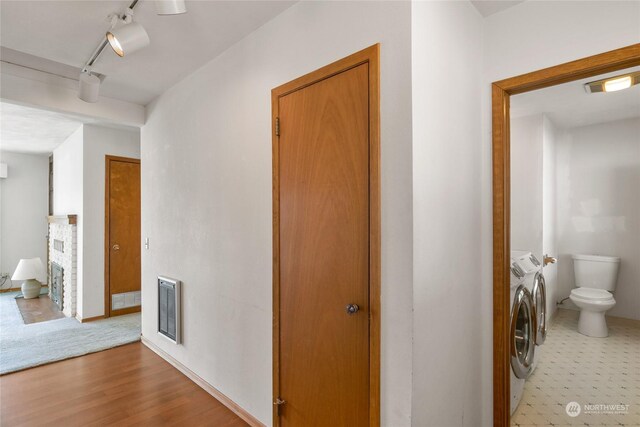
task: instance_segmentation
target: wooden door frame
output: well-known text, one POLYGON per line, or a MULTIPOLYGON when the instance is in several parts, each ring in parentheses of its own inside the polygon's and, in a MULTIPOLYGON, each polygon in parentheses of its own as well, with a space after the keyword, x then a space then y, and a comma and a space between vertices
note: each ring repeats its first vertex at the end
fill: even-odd
POLYGON ((510 275, 509 271, 510 245, 510 96, 640 65, 640 44, 634 44, 626 47, 492 83, 493 217, 493 403, 494 427, 508 427, 510 423, 510 347, 509 336, 510 314, 510 275))
MULTIPOLYGON (((363 64, 368 64, 369 82, 369 221, 369 359, 369 426, 376 427, 380 426, 380 336, 381 324, 380 301, 381 279, 381 251, 380 246, 381 234, 380 193, 380 113, 379 66, 380 45, 376 44, 278 87, 272 90, 272 125, 273 221, 273 400, 280 395, 279 377, 280 373, 279 335, 280 315, 280 280, 279 179, 279 140, 276 122, 279 115, 279 98, 293 92, 363 64)), ((280 426, 280 420, 274 404, 273 417, 273 427, 280 426)))
MULTIPOLYGON (((104 291, 105 295, 104 300, 104 318, 111 317, 111 306, 110 301, 111 297, 110 286, 110 236, 110 164, 115 161, 128 163, 141 164, 139 159, 109 155, 105 155, 105 219, 104 242, 104 291)), ((126 314, 140 311, 141 307, 137 306, 126 309, 118 310, 122 314, 126 314)))

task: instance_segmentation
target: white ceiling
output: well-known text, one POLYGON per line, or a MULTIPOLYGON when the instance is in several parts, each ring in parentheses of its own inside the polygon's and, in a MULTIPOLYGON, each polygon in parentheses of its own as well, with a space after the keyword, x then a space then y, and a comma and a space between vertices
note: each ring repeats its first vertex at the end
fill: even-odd
MULTIPOLYGON (((105 96, 144 105, 244 37, 292 5, 295 1, 187 1, 188 12, 182 15, 160 16, 156 14, 152 0, 141 0, 135 8, 135 19, 145 27, 151 40, 150 46, 125 58, 119 58, 110 48, 106 49, 93 69, 106 76, 101 88, 101 94, 105 96)), ((79 68, 86 62, 103 38, 109 26, 107 16, 112 13, 122 13, 131 2, 122 0, 104 1, 97 0, 81 1, 13 1, 1 0, 0 5, 0 42, 4 47, 79 68)))
POLYGON ((49 153, 65 140, 82 125, 81 121, 75 118, 53 112, 0 102, 0 150, 25 153, 49 153))
POLYGON ((515 118, 542 113, 546 114, 556 126, 563 128, 570 128, 625 119, 635 117, 640 117, 640 84, 622 91, 607 93, 596 93, 590 94, 585 91, 583 85, 588 82, 619 75, 627 72, 640 71, 640 66, 629 69, 606 74, 513 96, 511 100, 511 116, 515 118))
POLYGON ((526 0, 472 0, 471 2, 475 7, 479 11, 483 17, 486 17, 502 11, 525 1, 526 0))

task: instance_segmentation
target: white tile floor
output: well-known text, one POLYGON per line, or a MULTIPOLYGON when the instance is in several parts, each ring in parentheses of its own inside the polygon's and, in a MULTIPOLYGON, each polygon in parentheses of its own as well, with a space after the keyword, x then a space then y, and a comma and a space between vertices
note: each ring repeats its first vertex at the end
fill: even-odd
POLYGON ((522 399, 512 419, 512 426, 640 426, 640 322, 608 317, 609 338, 591 338, 577 333, 577 321, 579 312, 571 310, 560 310, 548 332, 545 344, 536 349, 539 362, 533 374, 526 382, 522 399), (581 406, 581 413, 575 417, 567 416, 566 407, 569 402, 578 402, 581 406), (613 405, 629 405, 618 408, 590 408, 585 405, 613 405))

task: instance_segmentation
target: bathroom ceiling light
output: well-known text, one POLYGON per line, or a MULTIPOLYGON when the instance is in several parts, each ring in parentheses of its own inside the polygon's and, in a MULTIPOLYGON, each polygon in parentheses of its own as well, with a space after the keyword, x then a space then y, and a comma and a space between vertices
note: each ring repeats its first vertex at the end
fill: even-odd
POLYGON ((184 0, 157 0, 154 2, 156 6, 156 11, 158 15, 173 15, 186 13, 186 6, 184 0))
POLYGON ((630 75, 606 81, 604 84, 604 92, 611 92, 626 89, 632 86, 632 79, 630 75))
POLYGON ((79 77, 79 83, 78 98, 86 102, 90 103, 94 103, 98 101, 99 94, 99 90, 101 81, 96 75, 92 75, 90 71, 82 71, 79 77))
POLYGON ((130 7, 125 13, 125 18, 117 20, 110 31, 106 33, 107 40, 114 51, 118 56, 123 57, 149 45, 150 40, 146 31, 142 25, 133 21, 133 11, 130 7))
POLYGON ((613 92, 629 88, 640 83, 640 72, 630 73, 631 74, 622 75, 587 83, 584 86, 587 93, 608 92, 613 92))

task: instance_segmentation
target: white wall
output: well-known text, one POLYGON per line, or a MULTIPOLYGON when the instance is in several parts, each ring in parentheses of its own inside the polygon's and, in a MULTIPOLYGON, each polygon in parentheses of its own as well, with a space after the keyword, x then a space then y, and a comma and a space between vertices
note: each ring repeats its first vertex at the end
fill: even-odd
POLYGON ((381 41, 382 223, 382 424, 401 427, 411 424, 412 227, 410 3, 392 2, 303 2, 296 4, 163 94, 148 107, 147 123, 142 130, 142 238, 150 237, 151 249, 142 253, 143 285, 143 335, 266 424, 271 425, 272 284, 271 120, 270 89, 375 43, 381 41), (171 345, 156 334, 157 305, 156 276, 162 273, 183 280, 183 346, 171 345))
POLYGON ((76 284, 76 311, 79 315, 82 308, 83 288, 83 229, 84 219, 83 196, 83 133, 83 125, 53 151, 53 184, 54 188, 53 195, 53 215, 66 215, 73 214, 77 215, 77 261, 76 284))
POLYGON ((469 2, 414 2, 412 6, 413 159, 414 283, 414 313, 412 426, 478 426, 482 418, 482 371, 485 364, 479 351, 482 337, 480 303, 482 299, 480 253, 480 142, 481 128, 480 79, 473 71, 482 61, 481 16, 469 2))
MULTIPOLYGON (((547 255, 558 258, 557 227, 557 164, 556 159, 558 130, 552 121, 545 115, 543 119, 543 124, 542 199, 543 231, 542 256, 547 255)), ((546 285, 546 312, 547 320, 554 316, 557 310, 556 303, 559 299, 558 272, 558 263, 544 266, 544 273, 546 285)))
POLYGON ((54 215, 78 214, 77 237, 78 241, 77 302, 77 314, 80 319, 104 315, 104 268, 105 156, 110 155, 136 158, 140 158, 140 132, 136 130, 129 130, 93 125, 84 125, 54 151, 54 215))
POLYGON ((84 212, 83 233, 84 237, 83 248, 83 295, 80 316, 86 318, 104 315, 104 276, 105 196, 105 155, 135 158, 140 158, 140 130, 128 130, 92 125, 84 125, 84 153, 83 190, 84 212))
MULTIPOLYGON (((8 178, 0 180, 0 273, 7 273, 10 277, 14 272, 20 259, 38 257, 46 264, 47 248, 46 240, 47 228, 49 165, 48 155, 23 154, 10 152, 0 152, 0 161, 8 165, 8 178)), ((10 288, 10 281, 6 282, 4 288, 10 288)), ((12 287, 19 287, 20 283, 14 282, 12 287)))
POLYGON ((543 125, 544 119, 542 114, 511 119, 511 151, 510 155, 511 167, 511 246, 512 250, 531 251, 537 258, 541 260, 543 241, 543 125))
MULTIPOLYGON (((553 256, 557 255, 556 234, 556 171, 555 167, 556 133, 555 126, 544 113, 529 116, 512 118, 511 123, 511 246, 512 250, 530 251, 542 262, 545 253, 553 256)), ((555 313, 558 293, 557 280, 557 264, 549 264, 544 269, 547 296, 546 307, 546 316, 548 321, 555 313)), ((516 106, 518 99, 515 98, 512 106, 516 106)))
POLYGON ((561 297, 567 297, 575 286, 571 255, 576 254, 595 254, 619 256, 621 260, 617 287, 614 294, 617 304, 608 314, 640 320, 640 119, 636 118, 570 129, 566 130, 558 142, 557 174, 558 178, 558 241, 560 256, 560 273, 561 297))
POLYGON ((435 253, 442 244, 442 258, 451 260, 429 278, 427 268, 415 266, 415 322, 439 322, 436 326, 416 329, 413 358, 427 356, 415 364, 413 410, 414 426, 424 421, 428 411, 445 423, 491 425, 492 421, 491 130, 490 82, 635 43, 640 40, 640 5, 636 2, 526 2, 485 19, 482 33, 473 39, 475 20, 464 4, 439 5, 413 4, 414 18, 404 3, 322 3, 299 3, 166 92, 148 108, 148 121, 142 132, 143 237, 151 237, 151 249, 143 252, 143 334, 264 422, 270 424, 271 348, 270 259, 271 253, 270 124, 269 89, 377 41, 382 41, 383 241, 383 425, 408 425, 411 399, 411 368, 412 246, 415 251, 415 264, 430 262, 423 256, 435 253), (185 346, 175 347, 155 338, 155 276, 162 273, 184 279, 185 346), (436 51, 438 44, 456 46, 465 54, 449 51, 443 57, 414 57, 413 71, 422 70, 425 76, 442 74, 441 66, 455 74, 462 63, 470 76, 482 67, 482 96, 473 103, 473 84, 462 74, 462 91, 447 77, 427 91, 422 80, 414 78, 411 89, 409 19, 413 22, 414 54, 423 46, 436 51), (444 174, 441 158, 427 158, 427 153, 454 158, 462 165, 447 172, 447 197, 456 202, 468 196, 461 208, 453 202, 441 207, 427 206, 444 174), (438 303, 462 304, 451 324, 452 330, 467 328, 469 343, 450 343, 451 334, 434 332, 451 314, 438 303), (415 125, 416 148, 411 149, 411 90, 415 95, 433 98, 414 102, 413 118, 427 121, 419 112, 428 111, 446 122, 415 125), (446 135, 451 131, 451 149, 417 141, 433 130, 433 136, 446 135), (475 149, 472 116, 481 107, 482 143, 475 149), (425 219, 412 220, 423 214, 434 215, 448 232, 444 237, 425 219), (417 187, 412 206, 412 165, 424 167, 426 159, 433 175, 419 170, 413 177, 417 187), (466 391, 459 390, 459 381, 468 381, 481 400, 468 400, 466 391), (468 25, 439 26, 450 14, 457 15, 468 25), (459 285, 445 269, 458 269, 462 259, 469 270, 460 272, 459 285), (463 369, 456 370, 455 350, 475 350, 461 356, 463 369), (455 382, 439 381, 438 368, 453 375, 455 382), (427 350, 427 338, 441 339, 429 344, 445 349, 442 353, 427 350), (442 410, 426 411, 422 406, 452 409, 450 417, 442 410), (460 399, 460 393, 466 395, 459 407, 445 399, 460 399), (464 115, 453 105, 457 102, 466 110, 464 115), (412 243, 412 223, 416 230, 414 247, 412 243), (416 28, 429 23, 433 28, 416 28))

